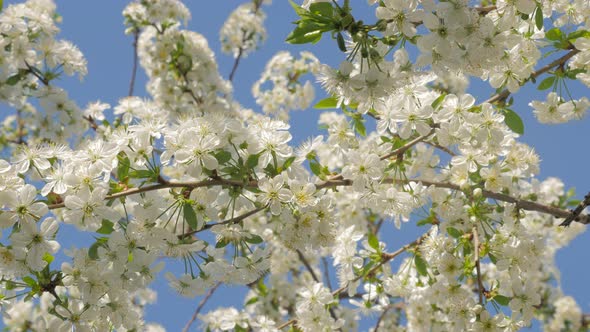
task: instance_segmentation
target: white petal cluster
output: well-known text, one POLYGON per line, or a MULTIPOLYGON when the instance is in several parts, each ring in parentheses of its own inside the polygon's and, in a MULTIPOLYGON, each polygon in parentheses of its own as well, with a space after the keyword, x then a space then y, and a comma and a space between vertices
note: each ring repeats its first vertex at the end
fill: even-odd
POLYGON ((254 50, 266 40, 267 35, 264 23, 266 16, 264 12, 260 9, 261 1, 255 2, 245 3, 237 7, 229 16, 220 30, 220 40, 222 44, 222 48, 223 52, 231 54, 235 57, 242 56, 246 56, 254 50))

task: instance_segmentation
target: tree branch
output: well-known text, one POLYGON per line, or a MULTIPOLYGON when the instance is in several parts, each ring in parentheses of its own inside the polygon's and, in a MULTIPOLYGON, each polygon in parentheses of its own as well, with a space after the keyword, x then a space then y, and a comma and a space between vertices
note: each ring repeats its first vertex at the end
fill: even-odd
POLYGON ((210 289, 202 300, 201 300, 196 309, 190 320, 189 320, 185 326, 182 331, 187 332, 189 329, 192 323, 195 321, 199 314, 202 309, 206 303, 221 284, 222 283, 218 283, 210 289))
POLYGON ((472 230, 473 239, 474 245, 474 254, 476 269, 477 278, 478 294, 479 304, 484 305, 483 301, 484 295, 485 290, 482 282, 481 273, 480 263, 479 250, 479 241, 477 229, 477 226, 474 226, 472 230))
MULTIPOLYGON (((571 51, 566 54, 534 72, 523 82, 525 82, 529 80, 534 79, 555 67, 563 65, 567 61, 580 52, 580 51, 576 49, 572 49, 571 51)), ((504 90, 497 94, 484 101, 484 103, 493 103, 499 101, 504 101, 510 95, 510 91, 508 89, 504 89, 504 90)))
POLYGON ((136 29, 133 33, 134 37, 133 46, 133 64, 131 77, 129 85, 128 96, 133 96, 134 92, 134 88, 136 77, 137 70, 138 54, 138 46, 139 30, 136 29))
MULTIPOLYGON (((360 275, 349 281, 349 283, 358 281, 366 275, 372 275, 376 273, 384 264, 390 261, 404 252, 409 249, 413 247, 421 244, 424 239, 429 235, 426 233, 421 236, 412 242, 405 245, 399 249, 394 252, 390 253, 382 253, 381 257, 381 261, 375 266, 369 270, 366 274, 360 275)), ((332 292, 332 295, 335 297, 340 295, 344 291, 348 288, 348 284, 343 286, 332 292)), ((280 330, 297 322, 297 319, 292 319, 276 327, 280 330)))

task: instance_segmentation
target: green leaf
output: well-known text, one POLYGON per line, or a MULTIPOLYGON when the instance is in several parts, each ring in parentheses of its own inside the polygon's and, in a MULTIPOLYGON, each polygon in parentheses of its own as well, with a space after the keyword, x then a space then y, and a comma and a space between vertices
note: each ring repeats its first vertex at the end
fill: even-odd
POLYGON ((572 41, 579 38, 590 38, 590 31, 584 30, 578 30, 568 34, 567 39, 567 40, 572 41))
POLYGON ((183 212, 184 218, 187 223, 192 229, 197 230, 198 228, 198 222, 196 214, 191 204, 187 202, 183 203, 183 212))
POLYGON ((488 253, 488 255, 490 259, 492 262, 492 263, 496 264, 497 262, 497 257, 494 257, 496 256, 490 253, 488 253))
POLYGON ((543 28, 543 15, 541 6, 537 6, 535 12, 535 24, 538 30, 542 30, 543 28))
POLYGON ((417 270, 419 274, 423 276, 427 276, 428 275, 427 266, 426 262, 423 260, 421 256, 417 254, 417 255, 414 256, 414 262, 417 270))
POLYGON ((545 33, 545 37, 550 40, 555 41, 561 40, 562 38, 562 33, 560 29, 558 28, 553 28, 551 29, 545 33))
POLYGON ((315 176, 320 176, 321 172, 321 165, 318 163, 314 161, 310 161, 310 168, 313 174, 317 175, 315 176))
POLYGON ((249 237, 245 238, 245 240, 247 243, 254 244, 259 244, 263 242, 263 240, 260 236, 256 235, 252 235, 249 237))
POLYGON ((524 124, 522 120, 519 115, 515 112, 509 109, 504 109, 504 117, 505 115, 504 121, 507 126, 514 132, 521 135, 524 134, 524 124))
POLYGON ((431 103, 432 108, 435 110, 438 108, 445 98, 446 96, 447 95, 443 93, 431 103))
POLYGON ((297 14, 298 15, 301 17, 307 16, 308 15, 308 11, 303 8, 293 1, 291 0, 289 0, 289 2, 297 14))
POLYGON ((332 30, 333 27, 330 25, 318 24, 314 22, 310 21, 300 21, 299 25, 286 37, 286 42, 294 44, 317 43, 321 38, 323 32, 332 30))
POLYGON ((554 76, 550 76, 541 81, 541 82, 537 88, 539 90, 544 90, 548 89, 553 86, 556 79, 556 77, 554 76))
POLYGON ((368 242, 369 246, 379 252, 380 248, 379 245, 379 241, 376 235, 372 233, 369 233, 368 238, 368 242))
POLYGON ((462 236, 463 234, 463 232, 455 228, 451 227, 447 227, 446 230, 449 235, 454 238, 458 238, 462 236))
POLYGON ((315 2, 317 3, 312 3, 309 8, 309 11, 312 13, 317 14, 321 16, 329 18, 333 17, 333 8, 331 3, 327 2, 315 2))
POLYGON ((54 260, 55 259, 54 256, 53 256, 47 252, 43 255, 42 259, 49 264, 51 264, 54 260))
POLYGON ((294 155, 293 157, 289 157, 289 158, 285 160, 284 164, 282 166, 282 170, 286 170, 287 169, 291 166, 295 159, 294 155))
POLYGON ((354 121, 354 128, 357 133, 363 137, 366 137, 366 128, 364 124, 364 119, 360 118, 355 118, 354 121))
POLYGON ((246 166, 251 169, 255 168, 258 164, 260 155, 259 154, 256 154, 248 156, 248 158, 246 162, 246 166))
POLYGON ((333 97, 330 97, 323 99, 314 105, 313 108, 318 109, 334 109, 338 108, 338 99, 337 99, 333 97))
POLYGON ((24 76, 20 73, 18 73, 8 78, 5 82, 5 84, 12 86, 16 85, 23 77, 24 76))
POLYGON ((226 247, 229 243, 229 241, 228 241, 224 238, 220 240, 216 243, 215 248, 222 248, 226 247))
POLYGON ((223 164, 224 164, 230 160, 231 160, 231 153, 227 151, 223 150, 222 150, 215 153, 214 156, 217 160, 220 165, 223 164))
POLYGON ((119 181, 123 181, 128 177, 129 173, 130 165, 130 161, 128 157, 124 154, 118 154, 117 157, 118 161, 117 176, 119 180, 119 181))
POLYGON ((493 297, 493 299, 494 301, 501 305, 506 306, 508 305, 511 299, 508 297, 500 295, 497 295, 493 297))
POLYGON ((33 278, 29 276, 26 276, 22 278, 23 282, 32 287, 33 287, 37 285, 37 283, 33 278))
POLYGON ((153 172, 150 170, 133 170, 129 171, 129 177, 133 178, 142 179, 144 178, 149 179, 153 177, 153 172))
POLYGON ((345 41, 341 32, 338 32, 337 35, 337 43, 339 48, 342 52, 346 52, 347 51, 345 41))
POLYGON ((114 223, 106 219, 103 219, 102 222, 101 226, 96 232, 100 234, 104 234, 106 235, 111 234, 114 230, 114 223))
POLYGON ((98 260, 99 258, 98 253, 98 249, 100 245, 102 244, 97 241, 89 247, 88 252, 88 256, 93 260, 98 260))
POLYGON ((416 223, 417 226, 432 225, 432 218, 429 216, 425 218, 420 220, 416 223))
POLYGON ((255 303, 258 302, 258 297, 255 296, 251 298, 245 303, 245 306, 247 306, 255 303))

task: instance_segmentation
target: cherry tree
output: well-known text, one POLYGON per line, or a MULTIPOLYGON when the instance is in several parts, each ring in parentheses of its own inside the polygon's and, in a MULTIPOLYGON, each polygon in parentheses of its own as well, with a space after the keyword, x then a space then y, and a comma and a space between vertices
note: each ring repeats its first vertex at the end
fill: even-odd
POLYGON ((15 113, 4 117, 0 138, 4 160, 0 158, 0 306, 7 329, 17 331, 162 331, 143 311, 156 297, 150 287, 156 278, 165 278, 181 297, 203 297, 187 325, 210 331, 355 331, 364 317, 375 317, 372 331, 434 330, 515 331, 538 319, 548 331, 588 330, 590 322, 572 296, 562 291, 554 256, 590 223, 585 207, 590 204, 590 194, 579 202, 558 178, 538 179, 540 156, 519 138, 525 129, 519 113, 532 111, 540 123, 555 124, 581 119, 590 105, 588 98, 573 96, 567 86, 577 81, 590 87, 590 2, 581 0, 370 0, 366 2, 307 0, 291 4, 298 18, 285 42, 303 45, 299 54, 280 51, 270 60, 251 90, 259 109, 250 111, 234 98, 234 90, 248 88, 232 84, 242 58, 254 55, 267 36, 264 11, 270 0, 243 1, 228 17, 219 33, 222 49, 236 60, 228 78, 221 75, 213 52, 202 34, 184 29, 191 13, 179 0, 145 0, 130 2, 123 12, 126 32, 135 38, 136 63, 146 72, 148 99, 134 96, 134 75, 128 93, 115 106, 99 101, 80 107, 58 83, 61 76, 86 75, 86 58, 73 43, 57 38, 59 17, 52 0, 31 0, 4 8, 0 15, 0 97, 15 113), (318 108, 324 133, 293 147, 289 123, 290 111, 318 108), (249 290, 241 308, 226 307, 202 313, 203 305, 221 284, 243 285, 249 290), (64 223, 94 237, 83 246, 66 249, 55 239, 64 223), (404 244, 388 238, 382 229, 407 227, 408 222, 419 224, 424 234, 404 244), (313 44, 324 38, 342 60, 337 69, 321 63, 313 53, 313 44), (528 98, 518 90, 528 84, 546 92, 545 100, 529 100, 530 109, 515 109, 514 98, 528 98), (491 96, 473 96, 466 91, 471 80, 486 81, 496 92, 491 96), (371 23, 354 16, 353 6, 369 6, 374 13, 371 23), (184 274, 168 272, 161 258, 174 259, 184 265, 184 274), (316 81, 328 97, 316 100, 316 81), (69 257, 64 263, 54 260, 62 252, 69 257))

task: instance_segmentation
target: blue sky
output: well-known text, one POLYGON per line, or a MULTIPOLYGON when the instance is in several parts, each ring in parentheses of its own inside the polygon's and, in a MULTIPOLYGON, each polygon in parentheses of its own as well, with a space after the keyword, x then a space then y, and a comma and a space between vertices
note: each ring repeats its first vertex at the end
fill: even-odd
MULTIPOLYGON (((115 106, 119 99, 127 95, 132 63, 132 37, 124 34, 123 19, 121 13, 127 1, 71 1, 57 0, 58 11, 63 17, 61 37, 70 40, 80 48, 88 60, 88 75, 81 84, 76 78, 67 78, 57 84, 67 89, 70 96, 83 108, 90 101, 101 100, 115 106)), ((563 180, 567 187, 577 187, 579 199, 590 190, 589 164, 590 160, 586 145, 590 137, 590 119, 559 125, 546 125, 538 123, 532 114, 532 109, 525 104, 533 98, 546 99, 534 87, 529 86, 520 90, 515 96, 516 102, 514 109, 524 120, 526 130, 521 140, 533 146, 542 159, 540 179, 555 175, 563 180)), ((324 63, 336 65, 344 59, 334 42, 327 35, 318 45, 288 45, 283 41, 292 28, 290 23, 297 18, 286 0, 275 0, 272 5, 262 8, 267 14, 268 39, 261 49, 242 60, 234 81, 235 98, 244 105, 253 109, 258 109, 250 93, 252 84, 257 80, 266 63, 276 52, 286 49, 295 54, 303 50, 310 50, 324 63)), ((225 19, 236 6, 247 1, 225 1, 185 1, 193 16, 187 27, 206 36, 218 60, 220 71, 226 78, 234 61, 231 55, 221 54, 218 33, 225 19)), ((590 289, 587 285, 590 267, 579 260, 590 251, 587 234, 582 234, 568 247, 560 251, 557 257, 558 265, 562 272, 561 280, 564 293, 574 296, 585 313, 590 311, 590 289)), ((163 279, 154 285, 158 293, 158 303, 147 308, 146 320, 161 323, 169 331, 179 331, 190 318, 200 299, 184 299, 174 293, 163 279)), ((320 133, 317 129, 318 110, 292 113, 291 125, 295 144, 312 135, 320 133)), ((241 305, 245 290, 237 287, 221 287, 205 308, 204 312, 220 305, 241 305)), ((384 233, 392 239, 387 248, 394 249, 414 239, 421 230, 406 223, 401 231, 394 231, 393 224, 387 224, 392 229, 384 233)), ((470 91, 480 102, 490 96, 494 91, 485 84, 474 84, 470 91)), ((140 69, 135 91, 137 95, 145 96, 145 76, 140 69)), ((588 89, 573 86, 573 94, 578 97, 588 93, 588 89)), ((353 1, 354 5, 360 8, 365 6, 366 1, 353 1)), ((360 14, 370 18, 370 11, 366 10, 360 14)), ((5 1, 5 6, 16 1, 5 1)), ((323 95, 318 91, 318 101, 323 95)), ((6 110, 5 106, 0 105, 0 110, 6 110)))

